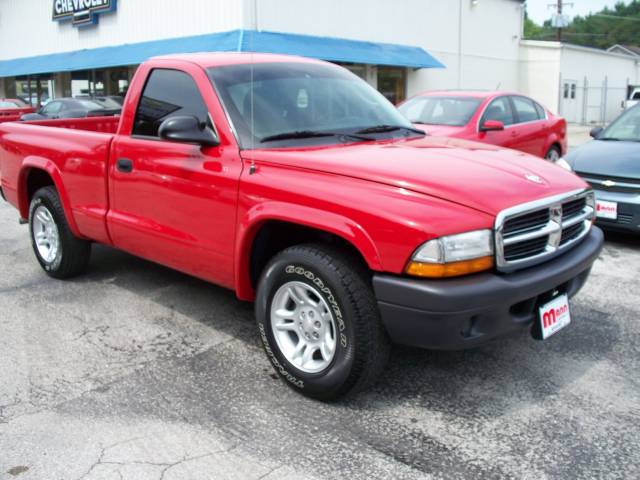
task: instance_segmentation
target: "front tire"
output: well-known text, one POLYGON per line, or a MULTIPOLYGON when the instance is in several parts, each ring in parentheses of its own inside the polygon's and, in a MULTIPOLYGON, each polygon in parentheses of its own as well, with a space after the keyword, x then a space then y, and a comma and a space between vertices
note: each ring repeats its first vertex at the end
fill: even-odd
POLYGON ((255 308, 259 332, 266 352, 276 371, 291 387, 307 396, 323 400, 332 400, 365 388, 373 382, 383 369, 388 358, 390 343, 381 323, 378 310, 366 269, 342 251, 323 245, 301 245, 288 248, 272 259, 265 269, 259 283, 255 308))
POLYGON ((555 163, 561 156, 561 152, 558 146, 554 145, 552 145, 547 152, 544 158, 552 163, 555 163))
POLYGON ((36 258, 41 266, 48 275, 54 278, 61 279, 71 278, 84 272, 90 259, 91 243, 74 236, 69 227, 58 193, 54 187, 44 187, 35 192, 31 202, 29 212, 29 222, 32 245, 36 258))

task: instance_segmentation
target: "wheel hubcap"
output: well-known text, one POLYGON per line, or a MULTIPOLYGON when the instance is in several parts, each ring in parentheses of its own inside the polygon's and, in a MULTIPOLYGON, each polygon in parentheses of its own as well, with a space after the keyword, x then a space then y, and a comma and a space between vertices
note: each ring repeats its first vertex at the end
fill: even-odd
POLYGON ((272 303, 270 316, 272 330, 277 344, 284 357, 297 368, 306 373, 317 373, 327 368, 335 355, 336 345, 336 328, 333 315, 327 303, 315 288, 303 282, 292 281, 286 283, 279 288, 275 294, 272 303))
POLYGON ((547 154, 547 159, 553 162, 557 161, 559 158, 559 154, 555 149, 551 149, 547 154))
POLYGON ((59 234, 57 226, 50 211, 45 207, 41 205, 34 210, 32 224, 33 236, 39 255, 45 262, 50 263, 54 261, 58 253, 59 247, 59 234))

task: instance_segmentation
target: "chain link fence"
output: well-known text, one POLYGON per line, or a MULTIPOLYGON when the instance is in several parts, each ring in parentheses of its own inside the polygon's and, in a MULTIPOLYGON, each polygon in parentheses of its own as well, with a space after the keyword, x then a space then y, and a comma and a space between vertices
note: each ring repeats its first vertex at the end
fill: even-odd
POLYGON ((585 76, 582 80, 568 79, 562 79, 560 83, 560 106, 559 113, 570 123, 586 125, 603 125, 612 121, 623 111, 630 87, 629 83, 621 84, 615 84, 606 77, 601 81, 591 82, 585 76))

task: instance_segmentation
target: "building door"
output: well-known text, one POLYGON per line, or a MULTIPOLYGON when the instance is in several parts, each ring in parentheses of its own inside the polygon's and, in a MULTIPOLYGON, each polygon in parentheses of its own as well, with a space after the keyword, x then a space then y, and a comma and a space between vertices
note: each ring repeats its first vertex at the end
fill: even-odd
POLYGON ((573 80, 564 79, 562 83, 561 102, 561 115, 570 123, 577 123, 581 121, 581 113, 579 108, 579 104, 577 90, 577 81, 573 80))
POLYGON ((378 67, 377 89, 391 102, 396 105, 403 101, 406 97, 407 71, 405 68, 395 67, 378 67))

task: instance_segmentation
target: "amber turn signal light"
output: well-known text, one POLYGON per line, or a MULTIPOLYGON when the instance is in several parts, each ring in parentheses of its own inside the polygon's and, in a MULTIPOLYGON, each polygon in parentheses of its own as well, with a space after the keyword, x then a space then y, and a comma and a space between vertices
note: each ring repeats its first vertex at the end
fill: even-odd
POLYGON ((492 269, 494 265, 494 260, 493 256, 487 256, 474 259, 462 261, 441 264, 435 263, 426 263, 411 261, 407 266, 405 272, 410 275, 422 277, 437 278, 455 277, 492 269))

